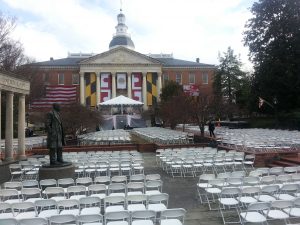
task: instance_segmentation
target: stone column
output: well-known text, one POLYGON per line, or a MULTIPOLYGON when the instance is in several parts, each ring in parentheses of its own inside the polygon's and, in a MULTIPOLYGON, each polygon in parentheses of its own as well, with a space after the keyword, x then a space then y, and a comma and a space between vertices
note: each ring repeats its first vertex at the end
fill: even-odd
POLYGON ((97 107, 100 103, 100 92, 101 94, 100 85, 100 72, 96 74, 96 101, 97 107))
POLYGON ((158 72, 158 76, 157 87, 157 93, 158 95, 157 100, 160 101, 160 97, 162 86, 162 73, 160 72, 158 72))
POLYGON ((115 98, 116 96, 116 73, 112 73, 112 98, 115 98))
POLYGON ((26 158, 25 149, 25 95, 23 94, 22 93, 19 97, 18 112, 19 110, 18 117, 18 159, 21 160, 25 159, 26 158))
POLYGON ((146 110, 148 109, 147 102, 147 86, 146 77, 147 73, 145 72, 142 73, 143 77, 143 81, 142 90, 143 100, 144 106, 143 104, 143 109, 146 110))
POLYGON ((80 72, 80 103, 81 105, 85 105, 85 92, 84 77, 84 73, 82 72, 80 72))
POLYGON ((130 72, 128 72, 127 75, 127 96, 128 98, 132 98, 132 87, 131 89, 132 86, 131 81, 131 77, 132 73, 130 72))
POLYGON ((5 161, 9 161, 13 160, 13 98, 14 94, 11 92, 7 92, 6 95, 6 118, 5 137, 5 161))

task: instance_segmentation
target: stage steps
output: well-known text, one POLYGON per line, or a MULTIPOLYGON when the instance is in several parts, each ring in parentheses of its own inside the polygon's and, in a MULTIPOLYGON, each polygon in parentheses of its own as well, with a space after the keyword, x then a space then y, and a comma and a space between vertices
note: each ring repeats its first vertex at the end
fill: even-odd
POLYGON ((287 157, 282 157, 278 160, 275 160, 268 164, 268 167, 273 167, 280 166, 284 167, 291 166, 299 166, 300 164, 300 158, 298 157, 294 158, 296 157, 291 158, 287 157))

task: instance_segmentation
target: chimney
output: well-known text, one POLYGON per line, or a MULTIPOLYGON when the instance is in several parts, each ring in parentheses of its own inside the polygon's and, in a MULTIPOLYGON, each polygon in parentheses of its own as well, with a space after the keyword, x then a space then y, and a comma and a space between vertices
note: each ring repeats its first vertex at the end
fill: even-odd
POLYGON ((200 61, 200 59, 198 58, 196 58, 196 62, 199 63, 200 61))
POLYGON ((50 57, 50 61, 53 61, 54 60, 53 57, 50 57))

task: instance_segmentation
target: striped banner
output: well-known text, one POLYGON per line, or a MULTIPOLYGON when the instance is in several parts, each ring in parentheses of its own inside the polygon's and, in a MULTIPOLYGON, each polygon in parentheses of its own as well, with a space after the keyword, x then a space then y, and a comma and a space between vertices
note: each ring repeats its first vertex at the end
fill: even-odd
POLYGON ((54 103, 61 104, 59 105, 65 106, 76 103, 77 97, 77 86, 52 85, 50 85, 45 87, 45 97, 33 100, 30 105, 30 108, 51 108, 54 103))
POLYGON ((147 73, 147 77, 146 75, 147 81, 147 105, 149 106, 156 105, 157 103, 158 92, 157 89, 157 83, 158 77, 157 73, 147 73))
POLYGON ((96 106, 96 74, 94 73, 86 73, 85 79, 86 83, 86 92, 85 90, 86 98, 86 105, 91 106, 96 106))

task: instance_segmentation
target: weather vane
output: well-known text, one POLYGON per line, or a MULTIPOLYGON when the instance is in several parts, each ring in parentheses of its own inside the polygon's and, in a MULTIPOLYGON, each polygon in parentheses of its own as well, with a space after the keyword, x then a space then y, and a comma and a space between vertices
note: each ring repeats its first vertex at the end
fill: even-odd
POLYGON ((122 0, 120 0, 120 11, 122 11, 122 0))

